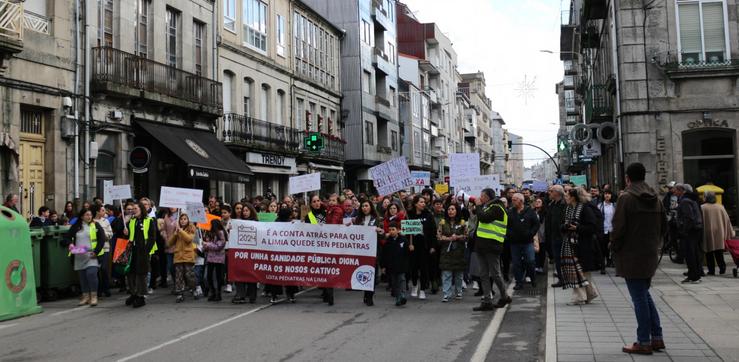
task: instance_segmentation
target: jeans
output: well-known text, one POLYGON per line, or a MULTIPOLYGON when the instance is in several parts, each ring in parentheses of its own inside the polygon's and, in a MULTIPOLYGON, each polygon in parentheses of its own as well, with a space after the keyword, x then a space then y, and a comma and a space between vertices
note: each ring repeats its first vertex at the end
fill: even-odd
POLYGON ((394 273, 391 275, 392 287, 392 291, 396 298, 396 302, 406 298, 405 292, 406 288, 405 289, 406 283, 406 278, 405 273, 394 273))
POLYGON ((650 344, 652 340, 663 340, 663 335, 659 315, 649 291, 651 284, 651 279, 630 279, 626 278, 626 283, 633 303, 638 325, 637 330, 637 339, 639 343, 645 345, 650 344))
POLYGON ((457 294, 461 295, 462 289, 463 271, 455 271, 443 270, 442 273, 443 295, 446 298, 452 298, 457 294))
POLYGON ((101 295, 110 292, 110 259, 111 255, 108 251, 101 256, 97 258, 100 265, 99 280, 97 291, 98 295, 101 295))
POLYGON ((715 267, 717 263, 720 273, 724 273, 726 269, 726 263, 724 259, 724 250, 717 250, 706 253, 706 262, 709 273, 715 274, 715 267))
POLYGON ((562 280, 561 265, 561 258, 562 240, 553 240, 550 246, 552 251, 555 267, 557 274, 559 280, 562 280))
POLYGON ((200 286, 204 293, 207 291, 207 286, 206 286, 204 274, 205 274, 205 265, 195 265, 194 267, 194 271, 196 283, 196 287, 200 286))
POLYGON ((92 292, 97 293, 98 287, 98 274, 99 266, 90 266, 85 269, 78 271, 82 293, 88 293, 92 292))
POLYGON ((511 254, 514 276, 517 284, 524 283, 524 272, 531 278, 532 282, 535 280, 535 257, 534 246, 531 242, 527 244, 511 244, 511 254))
POLYGON ((491 278, 499 290, 501 299, 507 298, 507 294, 505 284, 502 278, 500 270, 500 265, 501 255, 497 253, 476 253, 480 267, 480 282, 483 293, 483 303, 492 303, 491 297, 492 291, 491 278))

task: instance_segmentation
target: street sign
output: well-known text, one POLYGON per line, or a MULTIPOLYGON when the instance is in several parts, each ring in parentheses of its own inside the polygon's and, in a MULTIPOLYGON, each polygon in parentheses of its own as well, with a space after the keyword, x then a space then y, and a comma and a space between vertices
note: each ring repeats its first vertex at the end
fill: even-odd
POLYGON ((416 219, 412 220, 401 220, 401 235, 418 235, 423 233, 422 220, 420 219, 416 219))
POLYGON ((313 152, 317 152, 323 149, 325 144, 324 138, 320 133, 316 132, 308 133, 308 136, 304 137, 304 148, 309 151, 313 152))

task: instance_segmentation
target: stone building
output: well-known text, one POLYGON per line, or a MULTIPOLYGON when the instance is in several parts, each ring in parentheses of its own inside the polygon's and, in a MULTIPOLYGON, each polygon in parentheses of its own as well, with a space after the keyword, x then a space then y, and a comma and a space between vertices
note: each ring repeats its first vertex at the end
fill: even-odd
POLYGON ((601 142, 601 156, 589 166, 591 183, 613 183, 622 185, 624 167, 635 161, 644 163, 648 171, 647 180, 651 185, 662 186, 673 180, 698 185, 712 183, 724 189, 724 204, 732 217, 737 215, 737 131, 739 124, 737 77, 739 73, 739 21, 736 16, 737 0, 658 1, 646 3, 634 1, 575 0, 570 3, 569 25, 562 27, 562 45, 570 45, 562 50, 579 54, 580 66, 590 70, 582 78, 581 94, 584 100, 584 126, 572 132, 586 134, 585 128, 598 128, 595 137, 601 142), (611 122, 616 126, 602 130, 606 122, 611 122))
POLYGON ((467 95, 470 100, 478 119, 476 132, 468 136, 476 138, 477 151, 480 153, 481 170, 481 174, 492 174, 495 155, 493 148, 493 139, 492 130, 494 121, 490 98, 487 97, 485 91, 486 85, 484 73, 480 72, 460 74, 462 80, 459 84, 459 90, 467 95))
MULTIPOLYGON (((428 75, 421 65, 421 60, 413 56, 398 53, 399 67, 400 110, 399 117, 401 126, 402 154, 408 157, 409 168, 417 170, 430 171, 434 180, 439 178, 439 169, 432 169, 432 127, 430 117, 430 98, 428 93, 421 84, 421 79, 427 79, 428 75)), ((434 130, 438 133, 438 127, 434 130)))

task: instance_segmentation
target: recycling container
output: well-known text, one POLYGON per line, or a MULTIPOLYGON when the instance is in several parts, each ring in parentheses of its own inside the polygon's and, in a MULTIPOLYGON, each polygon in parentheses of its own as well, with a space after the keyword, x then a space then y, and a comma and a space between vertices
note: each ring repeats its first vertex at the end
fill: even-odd
POLYGON ((73 267, 73 260, 68 254, 68 248, 62 244, 62 239, 70 227, 68 226, 49 226, 44 228, 45 237, 42 243, 41 254, 42 273, 41 278, 42 290, 49 295, 49 299, 53 300, 61 292, 71 289, 76 289, 79 282, 79 278, 73 267))
POLYGON ((31 228, 30 231, 31 242, 33 263, 35 280, 35 284, 36 288, 41 288, 41 280, 40 282, 41 274, 41 249, 43 240, 45 237, 45 231, 40 228, 31 228))
POLYGON ((25 219, 19 214, 5 207, 0 206, 0 268, 3 274, 3 280, 0 286, 0 321, 16 318, 27 315, 41 312, 42 308, 37 305, 34 264, 30 231, 25 219))

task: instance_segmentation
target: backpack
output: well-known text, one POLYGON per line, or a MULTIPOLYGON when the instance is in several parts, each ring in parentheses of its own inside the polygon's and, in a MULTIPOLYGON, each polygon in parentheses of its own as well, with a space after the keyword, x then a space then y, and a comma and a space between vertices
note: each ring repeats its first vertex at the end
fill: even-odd
POLYGON ((595 235, 597 238, 601 238, 604 234, 604 215, 600 208, 592 203, 588 202, 589 203, 585 203, 585 207, 588 207, 592 211, 594 215, 596 220, 595 235))

